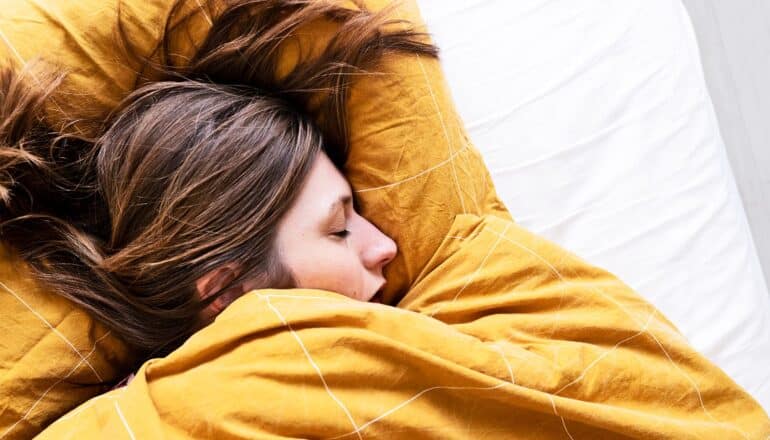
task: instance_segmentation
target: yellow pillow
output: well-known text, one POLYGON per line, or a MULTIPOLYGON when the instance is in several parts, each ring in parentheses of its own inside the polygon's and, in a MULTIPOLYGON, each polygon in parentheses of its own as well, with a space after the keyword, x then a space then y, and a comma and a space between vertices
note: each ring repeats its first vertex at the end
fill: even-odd
MULTIPOLYGON (((385 297, 391 299, 401 295, 414 283, 457 213, 508 215, 495 193, 487 171, 477 151, 471 144, 454 108, 438 62, 424 57, 391 54, 380 70, 389 74, 363 77, 354 85, 348 107, 351 148, 348 173, 364 213, 400 244, 401 253, 387 270, 390 282, 385 297)), ((2 28, 6 45, 6 58, 26 61, 39 56, 72 71, 64 89, 50 109, 54 115, 66 114, 71 119, 98 121, 135 86, 138 65, 130 65, 115 44, 116 1, 44 2, 0 0, 3 13, 2 28)), ((124 1, 120 2, 121 22, 133 45, 143 54, 151 53, 162 36, 162 26, 171 8, 172 0, 124 1)), ((422 24, 416 2, 405 1, 391 14, 395 17, 422 24)), ((302 42, 317 40, 330 31, 324 24, 304 31, 312 36, 302 42)), ((207 25, 206 16, 191 21, 197 28, 192 34, 202 38, 207 25)), ((390 1, 368 0, 366 4, 372 10, 382 9, 390 1)), ((180 37, 176 50, 188 55, 191 47, 180 37)), ((201 3, 190 0, 191 9, 201 3)))
MULTIPOLYGON (((0 348, 0 439, 30 438, 60 416, 89 398, 105 391, 103 384, 119 381, 133 361, 127 348, 118 338, 84 312, 33 281, 25 265, 4 246, 0 246, 0 329, 4 338, 0 348)), ((66 1, 0 0, 0 65, 19 66, 39 57, 71 72, 65 88, 49 106, 53 120, 65 114, 76 118, 97 119, 110 109, 130 89, 135 74, 118 62, 113 36, 117 2, 93 1, 72 2, 66 1)), ((158 22, 165 14, 162 8, 167 2, 123 2, 122 9, 127 32, 148 44, 159 38, 158 22)))
MULTIPOLYGON (((395 302, 417 281, 425 276, 425 268, 458 214, 490 214, 511 218, 496 195, 487 170, 477 150, 473 147, 453 106, 437 60, 411 55, 391 54, 379 68, 385 75, 360 77, 352 88, 348 109, 351 142, 347 173, 364 214, 399 244, 399 255, 387 268, 388 287, 383 296, 386 301, 395 302)), ((65 85, 49 105, 51 120, 82 120, 81 129, 88 130, 89 122, 100 121, 135 85, 138 67, 125 60, 115 42, 118 3, 123 29, 140 53, 149 54, 162 37, 162 28, 172 5, 172 0, 83 0, 76 2, 49 0, 0 0, 0 63, 18 65, 39 57, 71 72, 65 85)), ((63 365, 72 365, 52 356, 31 353, 26 342, 37 311, 18 309, 25 319, 12 320, 4 313, 0 326, 13 335, 0 358, 0 362, 14 368, 17 357, 26 356, 39 367, 36 377, 57 381, 63 365)), ((73 405, 70 400, 44 399, 29 409, 42 422, 58 415, 73 405)), ((66 303, 47 297, 30 285, 53 317, 76 312, 66 303)), ((395 17, 421 23, 415 0, 408 0, 392 11, 395 17)), ((88 351, 103 331, 83 331, 67 336, 81 342, 77 347, 88 351)), ((199 14, 193 21, 193 39, 204 36, 207 17, 199 14)), ((81 329, 98 328, 81 312, 78 316, 81 329)), ((6 417, 5 411, 0 421, 0 430, 8 429, 17 417, 6 417)), ((302 31, 316 39, 329 30, 322 27, 302 31)), ((180 37, 176 50, 188 54, 191 46, 180 37)), ((389 1, 365 1, 371 9, 378 10, 389 1)), ((124 350, 112 343, 109 350, 117 357, 125 356, 124 350)), ((14 399, 17 393, 3 393, 4 399, 14 399)), ((24 388, 25 399, 38 397, 26 395, 34 391, 24 388)), ((199 2, 190 0, 188 6, 194 9, 199 2)), ((21 427, 15 424, 14 433, 21 433, 21 427)), ((33 426, 23 434, 36 432, 33 426)), ((0 388, 7 386, 3 376, 0 388)))
POLYGON ((69 302, 39 287, 30 277, 26 265, 4 246, 0 245, 0 333, 4 339, 0 347, 0 438, 30 438, 60 415, 96 394, 106 391, 102 383, 115 381, 125 374, 124 367, 132 362, 124 345, 111 333, 69 302))

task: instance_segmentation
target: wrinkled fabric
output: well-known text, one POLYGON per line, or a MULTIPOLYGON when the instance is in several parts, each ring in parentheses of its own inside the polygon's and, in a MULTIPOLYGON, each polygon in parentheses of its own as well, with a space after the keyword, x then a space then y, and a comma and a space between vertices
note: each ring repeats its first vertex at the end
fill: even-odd
MULTIPOLYGON (((531 438, 558 436, 635 436, 747 438, 768 434, 767 417, 741 389, 685 344, 680 335, 657 312, 609 274, 586 264, 516 226, 497 197, 484 165, 455 112, 437 60, 393 54, 381 65, 382 75, 358 77, 348 107, 351 150, 347 173, 364 214, 398 242, 400 253, 387 269, 388 290, 383 297, 400 307, 356 302, 333 293, 313 291, 259 291, 244 296, 172 355, 147 362, 129 386, 106 393, 61 416, 99 391, 95 371, 105 382, 122 377, 117 372, 131 363, 127 348, 84 313, 32 282, 18 263, 2 260, 1 281, 12 288, 2 292, 2 353, 0 438, 29 438, 56 418, 41 438, 293 438, 400 438, 531 438)), ((99 122, 135 85, 137 66, 124 59, 113 41, 118 1, 0 0, 0 60, 16 67, 38 57, 71 73, 62 90, 48 105, 51 122, 81 121, 73 127, 87 131, 90 123, 99 122)), ((121 23, 139 52, 149 55, 159 40, 171 0, 120 1, 121 23)), ((196 28, 174 40, 183 55, 205 34, 206 17, 191 21, 196 28)), ((414 2, 406 2, 394 12, 398 17, 419 20, 414 2)), ((325 27, 310 27, 305 34, 322 38, 325 27)), ((376 8, 387 2, 370 2, 376 8)))
MULTIPOLYGON (((457 213, 494 213, 507 218, 507 211, 497 199, 483 161, 468 140, 456 114, 438 62, 422 57, 391 55, 379 65, 382 75, 357 77, 348 106, 351 149, 347 172, 363 214, 398 242, 400 253, 387 269, 388 290, 383 297, 392 304, 412 286, 439 245, 457 213)), ((60 91, 48 102, 48 117, 54 128, 75 121, 69 128, 88 134, 135 87, 141 64, 126 56, 115 40, 118 21, 137 53, 151 58, 163 33, 161 28, 171 10, 172 0, 86 0, 75 2, 48 0, 0 0, 0 64, 18 68, 34 60, 69 73, 60 91)), ((15 286, 17 296, 31 307, 7 292, 0 292, 4 312, 0 319, 0 326, 9 337, 3 342, 0 363, 7 372, 0 379, 0 438, 28 438, 61 415, 105 388, 95 386, 95 382, 117 383, 130 365, 131 355, 123 344, 86 314, 34 283, 23 269, 3 259, 1 282, 15 286), (106 360, 95 368, 98 378, 82 358, 89 356, 106 360), (67 316, 67 327, 56 326, 67 316), (34 343, 45 340, 45 346, 34 343)), ((182 10, 193 13, 189 28, 182 27, 170 36, 173 50, 182 60, 207 33, 209 16, 200 13, 200 1, 188 0, 182 10)), ((302 29, 299 46, 316 50, 335 28, 327 23, 316 23, 302 29)), ((409 0, 393 11, 394 17, 420 22, 416 4, 409 0)), ((376 11, 390 2, 374 0, 364 2, 376 11)), ((293 60, 297 47, 289 45, 284 59, 293 60)))
MULTIPOLYGON (((347 109, 350 150, 346 173, 354 189, 363 214, 409 251, 400 253, 387 269, 388 284, 383 296, 387 302, 394 302, 408 290, 438 245, 456 214, 492 214, 511 218, 497 196, 482 158, 468 138, 462 122, 457 114, 438 61, 424 57, 391 54, 378 66, 377 75, 359 76, 353 86, 347 109)), ((154 60, 158 59, 158 43, 163 34, 162 25, 170 14, 174 0, 127 0, 64 2, 37 0, 0 0, 0 59, 16 66, 41 58, 47 63, 70 72, 62 88, 49 105, 49 118, 55 123, 76 121, 73 127, 90 134, 127 94, 134 89, 142 64, 117 45, 115 37, 118 21, 136 53, 154 60)), ((180 26, 170 37, 172 50, 180 60, 191 55, 195 46, 205 37, 210 18, 200 8, 200 0, 187 0, 182 10, 193 14, 188 26, 180 26)), ((327 22, 317 22, 301 28, 296 41, 285 46, 282 70, 289 69, 299 53, 317 53, 336 27, 327 22)), ((425 31, 416 3, 412 0, 403 2, 390 13, 393 18, 409 20, 425 31)), ((368 0, 363 2, 372 10, 381 10, 392 3, 388 0, 368 0)))
POLYGON ((84 312, 33 281, 26 266, 5 246, 0 245, 0 347, 0 438, 30 438, 62 414, 90 398, 108 389, 103 384, 116 381, 125 371, 124 367, 132 362, 130 354, 120 339, 103 326, 95 322, 84 312))
POLYGON ((501 199, 522 226, 549 239, 618 276, 668 317, 698 351, 717 364, 770 411, 770 368, 760 367, 770 364, 770 298, 739 192, 735 183, 705 79, 693 25, 682 0, 586 0, 478 1, 419 0, 420 9, 441 51, 441 64, 471 138, 485 159, 501 199))
POLYGON ((337 294, 311 290, 262 290, 245 295, 169 357, 148 361, 129 385, 92 400, 50 426, 39 439, 118 438, 298 438, 521 439, 558 438, 672 438, 758 439, 770 436, 770 421, 756 402, 716 367, 696 352, 659 312, 612 275, 585 262, 510 221, 490 216, 460 215, 432 260, 428 272, 398 307, 355 301, 337 294))

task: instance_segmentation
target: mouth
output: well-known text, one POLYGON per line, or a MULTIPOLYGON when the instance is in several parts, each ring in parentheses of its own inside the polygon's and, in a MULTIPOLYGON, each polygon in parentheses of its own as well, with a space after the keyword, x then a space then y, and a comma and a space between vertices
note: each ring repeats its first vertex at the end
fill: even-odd
POLYGON ((370 300, 370 302, 382 303, 382 294, 385 284, 384 280, 383 282, 378 289, 375 294, 370 300))

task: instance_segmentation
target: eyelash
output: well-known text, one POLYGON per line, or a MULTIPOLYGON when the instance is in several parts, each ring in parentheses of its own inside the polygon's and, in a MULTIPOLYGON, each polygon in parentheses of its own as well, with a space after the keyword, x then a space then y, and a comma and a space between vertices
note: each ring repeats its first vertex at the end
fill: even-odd
POLYGON ((332 235, 342 238, 346 238, 349 234, 350 232, 347 230, 341 230, 343 231, 334 232, 332 235))

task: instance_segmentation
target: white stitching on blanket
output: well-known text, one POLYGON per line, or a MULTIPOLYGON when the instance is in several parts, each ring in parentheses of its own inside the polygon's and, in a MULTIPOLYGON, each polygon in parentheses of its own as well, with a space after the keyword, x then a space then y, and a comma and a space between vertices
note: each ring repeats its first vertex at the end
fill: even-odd
POLYGON ((26 65, 26 62, 15 47, 12 45, 10 41, 2 30, 1 28, 0 30, 0 39, 2 39, 5 44, 12 52, 17 59, 24 65, 26 65))
POLYGON ((278 309, 274 307, 270 301, 270 298, 260 294, 256 294, 265 300, 268 306, 278 317, 281 321, 288 329, 300 346, 312 367, 313 367, 321 380, 327 392, 332 398, 342 409, 358 434, 359 440, 363 437, 358 433, 359 428, 352 416, 352 415, 344 404, 332 391, 329 387, 319 367, 312 358, 309 352, 301 339, 294 330, 291 325, 283 316, 278 309))
MULTIPOLYGON (((415 54, 417 62, 423 74, 427 88, 430 94, 434 106, 439 119, 446 142, 447 149, 451 163, 453 176, 454 179, 458 197, 460 200, 461 206, 463 213, 467 213, 461 187, 459 181, 454 161, 454 151, 449 133, 442 113, 439 106, 433 89, 426 71, 419 54, 415 54)), ((399 10, 397 13, 399 19, 404 20, 399 10)))
MULTIPOLYGON (((0 435, 0 439, 4 438, 9 433, 20 423, 25 420, 34 409, 51 390, 60 383, 67 379, 70 376, 83 364, 84 360, 82 358, 65 376, 60 378, 45 390, 30 407, 21 418, 8 428, 0 435)), ((90 357, 96 350, 98 343, 109 335, 111 331, 108 331, 95 341, 92 349, 86 356, 86 358, 90 357)))
POLYGON ((610 349, 605 351, 586 366, 576 378, 552 394, 559 395, 562 391, 579 382, 584 378, 586 373, 603 359, 608 356, 619 347, 630 340, 634 339, 647 332, 648 327, 652 319, 655 314, 655 310, 653 309, 649 316, 647 321, 640 331, 633 335, 625 338, 618 342, 610 349))
POLYGON ((132 440, 136 440, 136 438, 126 419, 123 414, 117 401, 118 400, 113 400, 113 403, 117 413, 131 439, 132 440))
POLYGON ((503 382, 494 386, 484 387, 473 387, 451 386, 437 386, 431 387, 419 392, 417 394, 366 423, 356 430, 342 435, 327 438, 327 440, 333 440, 354 434, 358 434, 360 438, 360 431, 393 413, 407 405, 427 392, 439 389, 460 390, 492 390, 500 388, 510 384, 507 382, 503 382))
MULTIPOLYGON (((350 415, 349 417, 355 429, 353 431, 337 436, 328 438, 328 440, 336 439, 355 434, 362 439, 360 432, 369 426, 395 412, 418 398, 427 392, 439 389, 466 390, 491 390, 500 388, 509 384, 507 381, 502 383, 488 387, 472 387, 450 386, 434 386, 421 391, 403 402, 360 426, 357 426, 350 415)), ((336 398, 328 387, 318 367, 312 359, 308 351, 300 339, 282 315, 272 304, 269 300, 271 297, 280 298, 311 299, 331 300, 342 301, 334 298, 311 296, 287 295, 280 294, 276 295, 270 295, 256 294, 260 297, 265 299, 269 307, 276 313, 283 324, 287 326, 297 341, 298 341, 306 356, 317 372, 327 390, 332 396, 343 408, 348 415, 348 410, 336 398)), ((514 377, 510 366, 506 358, 503 355, 503 359, 506 364, 511 375, 511 384, 514 384, 514 377)))
POLYGON ((697 394, 701 406, 704 412, 710 420, 719 425, 733 430, 741 434, 745 440, 750 437, 745 432, 738 427, 729 423, 720 421, 714 418, 705 406, 700 390, 696 383, 688 373, 681 369, 681 368, 670 356, 666 349, 652 333, 648 332, 647 334, 652 338, 673 366, 691 383, 697 394))
MULTIPOLYGON (((94 397, 86 402, 76 409, 54 421, 49 427, 54 426, 64 421, 78 416, 86 410, 94 406, 98 402, 105 400, 112 400, 117 406, 117 400, 125 394, 127 387, 123 387, 94 397)), ((65 438, 73 438, 73 431, 79 427, 77 423, 71 424, 72 430, 65 438)), ((129 430, 129 435, 133 434, 127 424, 123 425, 129 430)))
MULTIPOLYGON (((716 424, 740 433, 744 438, 748 439, 746 433, 736 426, 725 422, 718 421, 710 414, 703 401, 701 392, 695 381, 683 370, 675 363, 658 339, 640 323, 635 314, 632 313, 608 294, 595 287, 592 287, 588 290, 603 297, 613 303, 638 325, 642 328, 642 332, 650 336, 656 343, 671 363, 691 384, 698 397, 701 408, 706 416, 716 424)), ((572 284, 569 280, 565 279, 562 275, 554 266, 538 253, 490 228, 491 232, 501 237, 510 243, 526 251, 540 260, 548 266, 560 280, 566 284, 572 284)), ((654 306, 650 318, 655 314, 654 306)), ((502 232, 504 233, 510 225, 506 225, 506 229, 502 232)), ((649 320, 645 325, 649 325, 649 320)))
POLYGON ((78 349, 60 332, 49 322, 41 315, 36 311, 15 292, 0 280, 0 286, 7 290, 10 293, 48 327, 74 351, 80 358, 94 373, 98 380, 103 381, 102 378, 96 370, 78 349))
POLYGON ((463 213, 467 213, 464 200, 457 173, 454 161, 454 153, 443 115, 440 110, 432 87, 430 83, 426 72, 419 55, 416 55, 417 61, 426 80, 426 84, 431 96, 435 108, 438 115, 447 144, 447 148, 452 168, 453 176, 458 196, 460 200, 463 213))
POLYGON ((553 410, 555 415, 561 419, 562 425, 568 437, 572 440, 574 440, 574 439, 567 428, 566 422, 565 420, 557 411, 554 399, 553 398, 550 394, 546 394, 551 402, 553 410))
POLYGON ((404 179, 384 185, 376 187, 365 188, 356 190, 355 193, 361 193, 385 189, 397 186, 420 177, 453 161, 455 157, 462 153, 464 151, 470 147, 466 144, 455 152, 448 158, 429 168, 404 179))
MULTIPOLYGON (((14 55, 24 67, 28 64, 26 61, 21 55, 15 47, 11 44, 10 40, 4 32, 0 28, 0 37, 8 48, 12 51, 14 55)), ((49 100, 59 111, 64 116, 65 112, 54 98, 50 96, 49 100)), ((35 80, 39 82, 39 79, 33 74, 32 76, 35 80)))
MULTIPOLYGON (((453 303, 473 280, 478 274, 486 262, 489 257, 494 251, 500 242, 504 237, 498 234, 498 239, 495 242, 491 247, 474 272, 468 276, 465 283, 461 289, 457 292, 450 303, 453 303)), ((432 317, 442 309, 447 303, 442 301, 437 309, 432 312, 429 316, 432 317)), ((506 225, 506 227, 503 232, 504 235, 510 225, 506 225)), ((491 231, 496 234, 497 234, 495 231, 491 231)))
POLYGON ((506 366, 508 370, 510 377, 511 384, 515 384, 515 380, 513 372, 510 364, 505 354, 502 349, 501 349, 497 343, 490 344, 490 346, 494 348, 497 352, 498 351, 506 366))
POLYGON ((205 17, 210 26, 213 26, 213 22, 211 18, 208 14, 200 0, 196 0, 196 1, 200 8, 204 17, 205 17))

